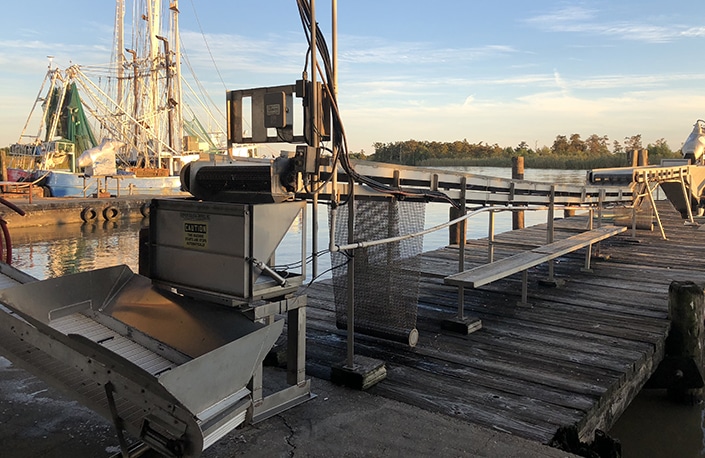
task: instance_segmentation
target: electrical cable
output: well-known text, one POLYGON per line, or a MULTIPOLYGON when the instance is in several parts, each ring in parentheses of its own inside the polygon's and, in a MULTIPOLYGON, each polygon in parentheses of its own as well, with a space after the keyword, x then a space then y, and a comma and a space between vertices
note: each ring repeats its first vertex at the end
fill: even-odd
MULTIPOLYGON (((316 61, 316 68, 312 68, 311 71, 317 71, 327 83, 324 87, 329 98, 333 114, 332 118, 333 130, 339 135, 334 135, 333 150, 340 152, 334 156, 332 167, 336 168, 338 161, 347 174, 349 183, 348 200, 352 194, 353 183, 357 182, 367 186, 376 191, 394 196, 401 199, 410 198, 420 198, 426 200, 441 200, 446 201, 455 207, 460 209, 460 204, 441 191, 406 189, 399 187, 394 187, 381 183, 374 179, 358 173, 350 161, 347 146, 347 139, 336 97, 331 90, 333 86, 332 77, 332 67, 325 37, 318 27, 316 27, 316 39, 317 47, 323 63, 323 72, 316 61)), ((311 39, 310 33, 311 25, 311 14, 310 5, 303 0, 297 0, 301 20, 309 47, 307 55, 310 55, 311 39)), ((308 58, 304 70, 305 76, 308 66, 308 58)))

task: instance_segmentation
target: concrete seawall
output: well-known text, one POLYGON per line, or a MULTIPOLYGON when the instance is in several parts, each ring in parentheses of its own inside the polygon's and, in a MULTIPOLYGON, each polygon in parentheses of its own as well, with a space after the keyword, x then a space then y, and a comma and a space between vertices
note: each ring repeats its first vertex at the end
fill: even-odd
POLYGON ((4 206, 0 206, 0 215, 8 224, 11 228, 78 223, 84 222, 84 217, 96 221, 101 221, 128 217, 133 218, 141 218, 147 215, 151 196, 127 196, 129 197, 108 198, 34 198, 32 203, 20 198, 8 199, 14 204, 27 213, 24 217, 4 206))

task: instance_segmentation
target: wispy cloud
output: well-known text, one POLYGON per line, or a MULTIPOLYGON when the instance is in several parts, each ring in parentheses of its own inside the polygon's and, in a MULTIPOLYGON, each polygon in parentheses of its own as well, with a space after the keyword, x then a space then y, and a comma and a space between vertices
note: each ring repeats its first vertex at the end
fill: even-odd
POLYGON ((518 52, 514 47, 508 45, 494 44, 477 47, 443 48, 429 42, 391 42, 386 40, 364 37, 346 36, 344 41, 345 49, 341 51, 340 60, 350 64, 389 64, 394 65, 403 64, 424 65, 436 63, 460 63, 506 56, 518 52))
POLYGON ((662 25, 650 24, 648 18, 638 18, 633 21, 615 21, 601 19, 599 10, 591 9, 580 6, 567 6, 551 12, 534 16, 525 20, 525 23, 542 30, 552 32, 579 33, 614 37, 619 39, 657 43, 671 42, 680 38, 705 36, 705 27, 693 27, 680 24, 674 24, 662 25))
POLYGON ((202 34, 198 32, 182 31, 181 35, 186 54, 189 60, 194 66, 202 68, 213 68, 214 64, 223 71, 238 75, 250 73, 259 74, 300 72, 304 64, 305 44, 288 36, 273 36, 257 39, 231 34, 202 34))
POLYGON ((70 44, 58 42, 49 42, 38 40, 1 40, 0 45, 0 63, 4 66, 12 66, 12 74, 22 79, 29 74, 34 74, 39 78, 43 78, 43 69, 47 69, 48 61, 47 56, 53 56, 54 64, 65 67, 72 63, 90 65, 107 63, 110 58, 110 46, 102 43, 82 44, 70 44))

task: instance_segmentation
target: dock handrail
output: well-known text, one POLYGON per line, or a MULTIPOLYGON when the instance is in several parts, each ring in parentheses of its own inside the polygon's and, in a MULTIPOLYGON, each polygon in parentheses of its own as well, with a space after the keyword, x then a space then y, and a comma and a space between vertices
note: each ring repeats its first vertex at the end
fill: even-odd
MULTIPOLYGON (((332 244, 328 251, 335 252, 364 248, 397 242, 429 234, 454 225, 459 223, 479 214, 487 212, 522 211, 545 211, 550 209, 550 206, 527 207, 525 206, 508 206, 504 207, 488 206, 473 210, 457 218, 418 232, 404 235, 369 241, 363 241, 342 245, 332 244)), ((572 206, 555 206, 554 209, 559 209, 576 208, 572 206)))

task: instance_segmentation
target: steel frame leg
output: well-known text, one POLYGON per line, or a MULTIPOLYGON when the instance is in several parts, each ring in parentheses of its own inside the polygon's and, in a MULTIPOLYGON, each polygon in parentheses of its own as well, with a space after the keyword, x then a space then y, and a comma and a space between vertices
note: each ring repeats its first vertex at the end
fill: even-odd
POLYGON ((310 390, 310 380, 306 379, 305 367, 306 347, 306 297, 301 295, 295 303, 295 308, 287 310, 287 382, 290 386, 263 398, 263 369, 261 363, 255 370, 248 386, 252 394, 252 408, 249 416, 252 423, 261 421, 314 397, 310 390))
POLYGON ((130 458, 130 453, 123 433, 122 420, 118 414, 113 392, 114 390, 112 382, 109 382, 104 385, 105 391, 113 422, 117 434, 122 456, 124 458, 130 458))

